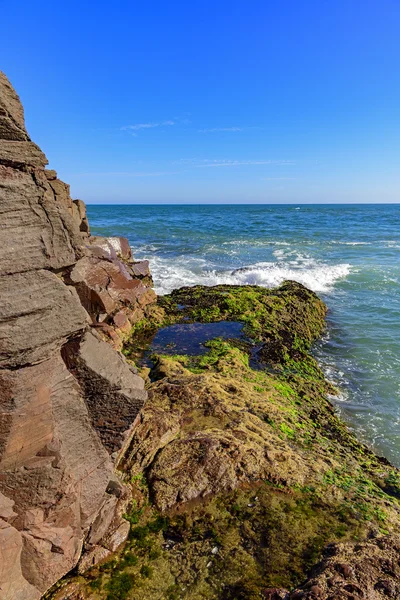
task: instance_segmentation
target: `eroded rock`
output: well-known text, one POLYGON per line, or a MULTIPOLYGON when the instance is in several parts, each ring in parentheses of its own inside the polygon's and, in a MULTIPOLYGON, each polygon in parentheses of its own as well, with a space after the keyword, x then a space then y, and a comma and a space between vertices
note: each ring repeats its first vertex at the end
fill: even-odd
POLYGON ((385 600, 389 598, 396 599, 400 594, 400 565, 399 561, 400 545, 400 539, 398 535, 382 536, 355 545, 345 544, 338 544, 328 548, 324 560, 314 568, 307 583, 294 591, 290 596, 291 600, 299 599, 304 600, 341 600, 352 599, 385 600))
POLYGON ((30 139, 25 128, 22 104, 5 75, 0 72, 0 210, 2 227, 0 237, 0 541, 2 556, 0 563, 0 596, 2 600, 37 600, 55 582, 77 564, 83 548, 91 553, 88 563, 102 559, 124 539, 127 523, 121 519, 127 500, 126 489, 117 480, 114 470, 118 453, 130 437, 137 414, 147 396, 143 381, 120 355, 90 330, 94 305, 103 311, 116 346, 121 343, 119 324, 112 321, 114 313, 125 309, 127 317, 139 309, 143 316, 146 302, 151 303, 155 296, 130 269, 131 251, 126 240, 91 243, 84 202, 71 200, 69 186, 58 179, 55 171, 45 169, 47 158, 30 139), (84 276, 69 277, 74 268, 76 273, 84 271, 84 276), (99 273, 106 273, 106 279, 98 285, 99 273), (107 537, 108 547, 102 546, 102 537, 107 537), (82 281, 87 287, 82 293, 82 281))

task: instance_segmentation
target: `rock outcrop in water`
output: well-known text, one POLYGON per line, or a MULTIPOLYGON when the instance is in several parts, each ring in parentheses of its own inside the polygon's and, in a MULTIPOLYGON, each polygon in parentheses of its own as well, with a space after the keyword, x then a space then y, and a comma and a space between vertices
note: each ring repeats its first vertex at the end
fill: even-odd
POLYGON ((126 522, 121 526, 120 516, 127 492, 115 475, 115 463, 129 440, 136 417, 147 396, 143 381, 115 348, 121 348, 122 340, 132 323, 144 318, 155 298, 147 263, 134 263, 127 240, 120 238, 104 239, 90 236, 84 202, 70 199, 69 186, 58 179, 55 171, 46 170, 47 158, 27 135, 20 100, 4 74, 0 73, 0 367, 1 392, 0 413, 0 596, 2 600, 35 600, 78 562, 84 543, 93 563, 99 555, 103 557, 127 536, 126 522))
POLYGON ((160 326, 168 326, 163 331, 165 350, 152 355, 152 367, 142 368, 150 394, 120 465, 131 485, 133 499, 126 518, 131 522, 131 533, 123 549, 110 560, 69 581, 54 593, 54 600, 105 599, 153 600, 157 598, 197 600, 349 600, 397 598, 400 592, 398 551, 400 514, 400 472, 360 443, 337 417, 328 396, 335 392, 310 352, 311 344, 323 332, 326 308, 318 297, 299 283, 288 282, 271 291, 255 286, 228 286, 182 288, 158 299, 159 310, 143 323, 138 324, 125 345, 125 353, 137 360, 160 326), (183 354, 181 348, 187 348, 193 323, 208 324, 207 352, 183 354), (218 339, 211 333, 216 322, 224 322, 226 332, 230 321, 243 323, 243 329, 232 328, 232 338, 218 339), (175 347, 167 340, 167 328, 172 325, 175 347))

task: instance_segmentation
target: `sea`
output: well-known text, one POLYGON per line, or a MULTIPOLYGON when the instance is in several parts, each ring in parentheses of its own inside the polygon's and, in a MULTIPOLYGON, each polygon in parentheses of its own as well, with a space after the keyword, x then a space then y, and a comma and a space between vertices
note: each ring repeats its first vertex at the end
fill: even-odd
POLYGON ((340 393, 331 399, 341 416, 364 443, 400 468, 400 205, 323 205, 91 205, 87 207, 92 234, 107 236, 123 236, 129 239, 135 259, 149 259, 157 294, 165 294, 176 288, 201 284, 255 284, 269 288, 277 286, 285 280, 296 280, 316 292, 328 306, 327 328, 322 340, 315 344, 314 352, 328 379, 335 383, 340 393))

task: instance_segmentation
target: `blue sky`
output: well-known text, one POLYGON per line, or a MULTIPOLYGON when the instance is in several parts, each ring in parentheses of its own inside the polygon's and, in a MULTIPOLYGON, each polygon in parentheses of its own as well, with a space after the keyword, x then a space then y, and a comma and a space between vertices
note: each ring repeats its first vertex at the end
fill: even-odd
POLYGON ((61 178, 71 184, 72 195, 91 203, 148 203, 369 202, 400 202, 400 3, 396 0, 266 0, 136 1, 94 2, 71 0, 67 2, 34 1, 0 2, 2 33, 0 37, 1 68, 9 76, 24 102, 28 129, 33 140, 41 146, 61 178))

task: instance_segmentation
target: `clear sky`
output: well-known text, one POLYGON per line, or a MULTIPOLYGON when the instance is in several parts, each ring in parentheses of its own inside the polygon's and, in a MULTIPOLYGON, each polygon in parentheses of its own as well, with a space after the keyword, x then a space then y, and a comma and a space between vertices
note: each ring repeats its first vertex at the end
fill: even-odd
POLYGON ((71 184, 72 195, 90 203, 313 202, 400 202, 400 4, 398 0, 128 0, 0 1, 1 27, 0 44, 1 68, 9 76, 24 102, 28 129, 33 140, 41 146, 61 178, 71 184))

